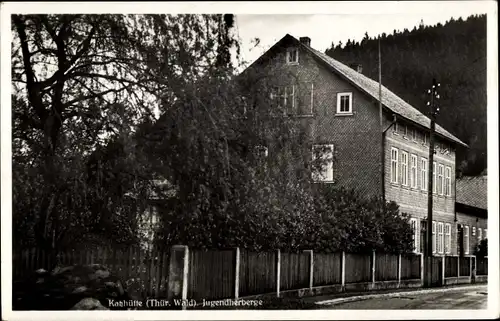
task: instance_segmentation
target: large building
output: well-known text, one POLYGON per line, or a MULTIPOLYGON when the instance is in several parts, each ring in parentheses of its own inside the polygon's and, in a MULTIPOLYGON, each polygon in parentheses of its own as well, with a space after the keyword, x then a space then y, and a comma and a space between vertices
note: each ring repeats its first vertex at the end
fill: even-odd
POLYGON ((414 228, 415 252, 422 251, 427 218, 428 182, 428 170, 433 166, 434 197, 433 218, 434 250, 436 254, 457 254, 457 223, 455 219, 455 171, 455 150, 458 145, 467 146, 466 144, 440 126, 436 125, 436 145, 433 165, 428 163, 430 119, 385 87, 381 86, 381 100, 383 108, 381 129, 379 113, 379 83, 362 74, 360 66, 350 67, 312 48, 310 38, 304 36, 299 40, 287 34, 243 72, 270 69, 275 85, 273 97, 277 100, 288 116, 296 118, 305 125, 311 142, 312 156, 315 149, 320 148, 328 154, 326 158, 330 160, 323 168, 321 175, 312 175, 319 182, 356 189, 364 195, 384 195, 387 200, 398 202, 401 212, 411 215, 411 223, 414 228))

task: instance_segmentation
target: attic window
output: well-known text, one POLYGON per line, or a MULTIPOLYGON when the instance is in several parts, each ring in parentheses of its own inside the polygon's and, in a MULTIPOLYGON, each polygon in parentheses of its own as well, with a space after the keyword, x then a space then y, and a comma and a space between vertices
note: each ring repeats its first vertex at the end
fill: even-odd
POLYGON ((338 94, 337 95, 337 114, 352 114, 352 93, 340 93, 338 94))
POLYGON ((296 48, 288 48, 286 54, 286 63, 289 64, 298 64, 298 54, 299 56, 298 49, 296 48))

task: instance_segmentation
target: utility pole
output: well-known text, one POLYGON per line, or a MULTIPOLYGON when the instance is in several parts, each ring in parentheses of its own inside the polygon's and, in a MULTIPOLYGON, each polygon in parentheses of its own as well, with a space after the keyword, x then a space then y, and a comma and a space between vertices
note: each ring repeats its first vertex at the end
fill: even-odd
POLYGON ((384 167, 385 159, 384 161, 385 154, 384 147, 385 149, 384 142, 384 137, 383 114, 382 100, 381 75, 381 40, 379 35, 378 42, 378 55, 379 64, 378 68, 379 86, 379 116, 381 135, 381 169, 380 167, 381 173, 381 188, 382 198, 384 202, 382 206, 385 206, 385 174, 384 167))
POLYGON ((436 102, 440 97, 437 90, 440 85, 435 79, 433 79, 432 88, 427 91, 430 96, 430 101, 426 103, 429 107, 430 121, 429 148, 428 175, 428 204, 427 227, 426 265, 425 286, 430 287, 432 283, 432 267, 433 245, 432 231, 433 211, 433 179, 434 165, 433 167, 434 159, 434 143, 435 121, 439 111, 439 106, 436 106, 436 102))

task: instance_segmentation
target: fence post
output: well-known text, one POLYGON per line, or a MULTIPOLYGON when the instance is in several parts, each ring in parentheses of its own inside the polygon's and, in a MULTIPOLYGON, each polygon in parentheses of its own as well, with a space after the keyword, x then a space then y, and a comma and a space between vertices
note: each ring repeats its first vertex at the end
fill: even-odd
MULTIPOLYGON (((188 281, 189 257, 189 250, 187 246, 181 245, 174 245, 171 249, 171 253, 169 269, 168 288, 168 292, 167 296, 168 300, 172 300, 174 298, 179 298, 179 297, 183 300, 187 300, 188 281)), ((182 309, 185 310, 187 306, 183 305, 182 309)))
POLYGON ((342 290, 346 289, 345 288, 345 266, 346 258, 345 253, 346 252, 342 251, 341 264, 341 282, 342 290))
POLYGON ((313 287, 313 281, 314 263, 313 250, 305 250, 302 252, 306 252, 309 253, 309 288, 312 289, 313 287))
POLYGON ((276 290, 276 294, 279 299, 280 296, 280 280, 281 262, 281 253, 279 248, 276 252, 276 290))
POLYGON ((235 249, 235 281, 234 286, 235 284, 234 293, 235 299, 238 299, 239 297, 239 282, 240 276, 239 278, 240 272, 240 249, 241 248, 237 247, 235 249))
POLYGON ((397 267, 398 267, 397 276, 398 285, 396 286, 399 288, 401 284, 401 279, 402 265, 402 261, 401 254, 398 254, 397 267))
POLYGON ((372 271, 371 269, 372 277, 372 285, 376 284, 375 283, 375 272, 376 258, 376 254, 374 249, 372 252, 372 271))
POLYGON ((424 258, 424 254, 422 253, 420 253, 420 271, 421 285, 423 288, 424 284, 424 263, 425 265, 424 258))
POLYGON ((442 274, 441 272, 442 284, 441 283, 442 286, 446 285, 445 278, 445 270, 446 266, 445 263, 446 255, 443 255, 442 258, 442 274))
POLYGON ((472 283, 473 279, 473 274, 474 274, 472 261, 475 256, 471 255, 469 258, 470 269, 469 278, 469 283, 472 283))

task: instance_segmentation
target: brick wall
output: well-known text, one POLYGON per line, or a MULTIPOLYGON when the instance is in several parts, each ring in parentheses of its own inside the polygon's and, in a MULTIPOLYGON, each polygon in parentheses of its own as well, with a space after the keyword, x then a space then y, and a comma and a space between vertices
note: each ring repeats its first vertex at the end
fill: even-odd
POLYGON ((298 117, 299 121, 307 128, 310 142, 318 144, 333 144, 335 149, 334 178, 334 184, 350 188, 355 187, 363 196, 380 195, 381 191, 380 183, 380 159, 381 137, 379 129, 378 108, 371 99, 328 69, 311 56, 309 52, 299 51, 299 64, 289 65, 284 64, 284 49, 278 53, 278 59, 271 60, 282 85, 292 80, 302 83, 314 83, 313 115, 298 117), (337 94, 341 92, 351 92, 353 100, 353 114, 346 116, 336 115, 337 94))
MULTIPOLYGON (((399 130, 396 134, 392 127, 386 133, 384 146, 385 154, 385 189, 386 199, 394 201, 400 205, 400 212, 406 213, 412 217, 417 219, 417 236, 419 244, 423 242, 420 230, 422 227, 422 221, 427 219, 427 211, 428 198, 427 185, 422 190, 422 158, 428 159, 429 148, 428 143, 424 145, 422 138, 419 134, 414 141, 412 137, 403 135, 399 130), (398 149, 398 183, 391 182, 391 150, 393 147, 398 149), (401 156, 403 151, 408 153, 408 183, 406 187, 401 183, 401 156), (417 184, 416 188, 412 187, 410 183, 411 161, 411 155, 417 155, 417 184)), ((445 154, 440 151, 433 155, 435 163, 451 167, 451 192, 449 196, 434 194, 433 201, 433 221, 451 224, 451 254, 456 254, 456 235, 455 210, 455 154, 453 150, 449 153, 445 154)), ((432 165, 428 164, 427 168, 426 179, 429 170, 432 165)), ((403 124, 398 120, 399 127, 403 124)), ((436 172, 436 182, 438 181, 436 172)), ((413 126, 408 128, 415 129, 413 126)))

